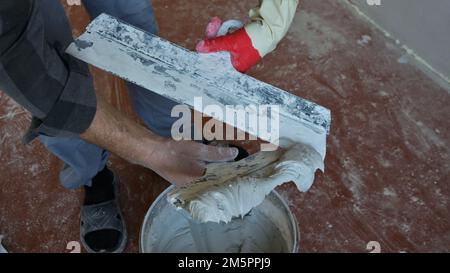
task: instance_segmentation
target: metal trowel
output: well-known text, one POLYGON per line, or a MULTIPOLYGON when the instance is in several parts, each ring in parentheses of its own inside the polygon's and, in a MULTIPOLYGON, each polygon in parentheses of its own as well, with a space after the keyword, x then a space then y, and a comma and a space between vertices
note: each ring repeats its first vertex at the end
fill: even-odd
MULTIPOLYGON (((217 105, 224 108, 228 105, 277 105, 279 110, 279 137, 308 144, 315 148, 325 158, 325 140, 330 128, 331 119, 330 110, 314 103, 296 96, 278 88, 237 71, 231 66, 229 53, 200 54, 188 50, 157 36, 146 32, 106 14, 101 14, 88 25, 86 32, 77 38, 68 48, 65 52, 77 58, 120 77, 128 81, 178 102, 194 107, 194 97, 201 97, 203 105, 217 105)), ((273 139, 253 128, 249 129, 244 122, 235 122, 224 117, 215 118, 268 142, 278 145, 280 139, 273 139)), ((205 109, 197 109, 207 115, 212 115, 205 109)))

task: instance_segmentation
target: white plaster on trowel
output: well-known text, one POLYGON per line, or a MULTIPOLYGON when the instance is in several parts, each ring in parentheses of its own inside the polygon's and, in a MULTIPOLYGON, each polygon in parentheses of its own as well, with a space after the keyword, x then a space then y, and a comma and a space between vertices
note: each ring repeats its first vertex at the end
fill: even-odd
POLYGON ((189 212, 192 218, 201 222, 230 222, 233 217, 244 216, 253 208, 262 203, 267 195, 276 187, 292 180, 296 185, 299 191, 305 192, 310 188, 314 180, 314 174, 317 169, 324 170, 323 160, 321 156, 315 149, 308 145, 298 143, 282 151, 268 152, 260 152, 244 160, 240 163, 225 163, 212 165, 207 168, 206 178, 196 181, 188 187, 176 189, 168 193, 168 201, 177 207, 182 208, 189 212))

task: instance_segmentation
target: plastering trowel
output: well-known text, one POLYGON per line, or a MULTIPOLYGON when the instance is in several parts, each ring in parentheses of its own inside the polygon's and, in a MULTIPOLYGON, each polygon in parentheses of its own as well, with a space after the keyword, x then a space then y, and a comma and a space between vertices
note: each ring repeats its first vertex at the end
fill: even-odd
MULTIPOLYGON (((275 162, 282 155, 278 152, 255 155, 237 163, 208 164, 205 176, 195 181, 185 189, 177 189, 168 194, 168 200, 176 207, 186 209, 194 219, 202 221, 230 221, 233 216, 244 215, 253 207, 257 206, 274 187, 290 180, 296 181, 299 190, 307 190, 313 182, 315 169, 323 169, 323 161, 325 157, 326 137, 330 128, 331 117, 329 110, 312 102, 303 99, 237 71, 231 66, 229 53, 199 54, 185 49, 161 38, 143 31, 106 14, 102 14, 89 24, 87 31, 75 40, 67 49, 68 53, 84 61, 114 74, 126 80, 185 105, 188 105, 208 116, 213 116, 208 107, 196 107, 194 98, 201 98, 203 105, 214 105, 224 109, 228 106, 247 106, 274 105, 271 116, 278 116, 278 137, 247 126, 245 119, 235 123, 234 116, 214 116, 218 120, 283 148, 290 148, 284 143, 300 143, 296 160, 286 159, 280 162, 275 162), (249 202, 233 202, 230 211, 225 215, 213 212, 227 202, 222 199, 229 195, 232 200, 242 197, 249 202), (249 177, 253 171, 262 169, 274 171, 267 176, 249 177), (246 183, 239 181, 240 176, 247 176, 246 183), (208 213, 203 213, 205 206, 209 208, 208 213), (260 195, 255 197, 256 186, 260 195), (252 185, 259 180, 259 185, 252 185), (250 194, 255 198, 249 199, 250 194), (193 206, 198 203, 202 205, 193 206)), ((290 152, 297 153, 296 148, 290 152)))
MULTIPOLYGON (((200 54, 188 50, 152 34, 148 33, 106 14, 101 14, 87 26, 87 31, 75 40, 67 49, 67 53, 75 57, 161 95, 183 104, 194 107, 194 97, 201 97, 203 105, 217 105, 225 109, 225 105, 279 105, 279 136, 295 142, 307 143, 316 149, 325 158, 325 142, 324 138, 313 136, 329 133, 331 119, 330 110, 239 72, 232 67, 228 53, 200 54)), ((250 134, 277 145, 279 139, 275 139, 254 129, 249 129, 244 122, 235 122, 224 117, 215 118, 250 134)), ((211 115, 204 109, 196 109, 206 115, 211 115)))

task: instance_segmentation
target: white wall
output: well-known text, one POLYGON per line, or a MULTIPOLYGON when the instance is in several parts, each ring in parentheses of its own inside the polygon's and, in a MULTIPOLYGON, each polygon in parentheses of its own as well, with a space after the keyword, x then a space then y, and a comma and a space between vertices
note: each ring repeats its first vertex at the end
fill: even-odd
POLYGON ((395 38, 412 49, 435 69, 446 77, 450 79, 450 0, 381 0, 381 6, 369 6, 366 0, 348 0, 354 4, 362 11, 388 32, 395 38))

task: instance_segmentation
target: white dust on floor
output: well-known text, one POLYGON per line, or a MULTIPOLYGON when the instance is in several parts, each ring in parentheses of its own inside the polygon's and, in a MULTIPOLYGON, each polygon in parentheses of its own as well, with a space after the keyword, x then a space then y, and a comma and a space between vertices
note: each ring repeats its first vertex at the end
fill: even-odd
POLYGON ((295 17, 287 36, 288 39, 292 38, 306 45, 310 57, 316 58, 325 56, 335 48, 337 44, 345 44, 346 40, 344 36, 329 23, 317 15, 304 10, 300 10, 295 17))

